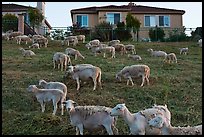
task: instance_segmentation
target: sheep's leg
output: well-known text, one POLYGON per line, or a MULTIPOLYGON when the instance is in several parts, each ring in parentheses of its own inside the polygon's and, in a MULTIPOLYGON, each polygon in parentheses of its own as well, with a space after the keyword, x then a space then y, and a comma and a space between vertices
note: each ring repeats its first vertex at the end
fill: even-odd
POLYGON ((77 60, 77 54, 75 54, 75 60, 77 60))
POLYGON ((142 77, 142 82, 140 86, 142 87, 143 86, 145 81, 145 77, 143 75, 142 77))
POLYGON ((40 102, 42 111, 44 114, 45 108, 45 103, 43 103, 43 101, 40 102))
POLYGON ((77 126, 76 129, 76 135, 79 135, 79 130, 77 126))
POLYGON ((53 61, 53 65, 54 65, 53 69, 55 69, 55 65, 56 67, 55 62, 56 61, 53 61))
POLYGON ((61 115, 65 114, 64 113, 64 105, 61 101, 61 115))
POLYGON ((102 90, 101 78, 101 72, 98 77, 98 83, 102 90))
POLYGON ((77 83, 77 90, 79 90, 80 86, 80 82, 78 78, 76 79, 77 83))
POLYGON ((94 88, 93 86, 93 92, 96 88, 97 82, 95 77, 94 79, 93 77, 94 88))
POLYGON ((27 46, 27 42, 26 40, 26 44, 27 46))
POLYGON ((103 57, 105 58, 106 53, 104 51, 103 57))
POLYGON ((147 85, 149 85, 149 80, 147 76, 146 75, 145 79, 146 77, 147 85))
POLYGON ((113 135, 113 132, 111 128, 111 125, 104 125, 105 128, 109 135, 113 135))
POLYGON ((61 71, 63 71, 63 62, 61 62, 61 71))
POLYGON ((57 103, 53 101, 53 103, 54 109, 52 114, 55 115, 57 110, 57 103))
POLYGON ((58 69, 60 69, 60 64, 58 64, 58 69))
POLYGON ((127 85, 129 85, 129 78, 127 81, 127 85))
POLYGON ((82 124, 78 124, 77 126, 79 130, 81 136, 82 134, 83 136, 83 125, 82 124))

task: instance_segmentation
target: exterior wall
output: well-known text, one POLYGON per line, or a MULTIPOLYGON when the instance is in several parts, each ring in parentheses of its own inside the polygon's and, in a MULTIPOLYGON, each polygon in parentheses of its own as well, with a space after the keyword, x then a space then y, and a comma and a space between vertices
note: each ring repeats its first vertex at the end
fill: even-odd
POLYGON ((99 19, 98 21, 98 15, 96 14, 73 14, 73 23, 76 23, 77 21, 77 15, 88 15, 88 27, 95 27, 98 23, 99 19))

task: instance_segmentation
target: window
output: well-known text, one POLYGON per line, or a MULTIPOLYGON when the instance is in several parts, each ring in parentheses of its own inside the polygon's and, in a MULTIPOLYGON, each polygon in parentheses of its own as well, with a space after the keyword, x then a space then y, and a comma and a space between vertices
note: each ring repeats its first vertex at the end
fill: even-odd
POLYGON ((156 15, 149 15, 145 16, 144 22, 144 26, 147 27, 155 27, 156 25, 162 27, 170 27, 170 16, 166 16, 156 15))
POLYGON ((107 22, 110 22, 110 24, 118 24, 116 23, 120 22, 120 13, 107 13, 107 22))
POLYGON ((77 15, 77 23, 82 27, 88 27, 88 15, 77 15))

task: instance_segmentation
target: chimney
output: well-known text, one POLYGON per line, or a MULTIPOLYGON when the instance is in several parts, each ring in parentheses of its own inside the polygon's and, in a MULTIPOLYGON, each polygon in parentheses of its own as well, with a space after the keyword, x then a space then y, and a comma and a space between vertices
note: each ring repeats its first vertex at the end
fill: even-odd
POLYGON ((42 15, 45 16, 45 2, 37 2, 37 10, 38 8, 40 12, 41 10, 42 15))
POLYGON ((132 2, 129 2, 128 6, 136 6, 136 4, 132 2))

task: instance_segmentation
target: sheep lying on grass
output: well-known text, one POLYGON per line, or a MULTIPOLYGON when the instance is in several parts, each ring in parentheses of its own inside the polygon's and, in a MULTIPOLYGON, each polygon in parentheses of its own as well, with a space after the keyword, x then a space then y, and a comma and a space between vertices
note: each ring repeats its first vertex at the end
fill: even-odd
POLYGON ((76 134, 77 136, 80 132, 80 135, 83 135, 84 128, 90 131, 92 131, 96 129, 101 129, 105 128, 107 132, 109 135, 118 134, 118 130, 116 127, 116 125, 117 117, 114 117, 110 116, 110 112, 112 108, 107 107, 103 106, 73 106, 77 103, 71 100, 66 100, 68 101, 63 102, 66 106, 68 112, 69 112, 71 124, 72 125, 76 127, 76 134), (113 132, 114 131, 116 132, 113 132))
POLYGON ((25 57, 31 57, 36 55, 33 51, 29 50, 26 50, 22 48, 19 48, 19 50, 23 53, 21 54, 25 57))
POLYGON ((86 58, 77 50, 72 48, 68 48, 65 50, 65 54, 70 55, 75 57, 75 59, 76 61, 78 56, 79 57, 83 59, 86 58))
POLYGON ((176 53, 171 53, 167 54, 167 55, 165 59, 165 61, 168 61, 166 62, 171 63, 172 62, 173 64, 173 62, 177 63, 177 58, 175 54, 176 53))
POLYGON ((61 104, 61 115, 63 115, 63 110, 64 104, 63 106, 63 101, 65 101, 65 95, 62 90, 56 89, 40 89, 35 86, 37 85, 31 85, 27 88, 28 92, 30 92, 34 93, 38 101, 41 104, 42 112, 46 111, 45 110, 45 102, 48 102, 52 100, 54 109, 52 114, 55 115, 57 110, 57 103, 60 102, 61 104))
POLYGON ((148 86, 149 84, 150 68, 146 65, 130 65, 132 66, 127 66, 125 67, 116 74, 116 79, 121 81, 121 77, 123 76, 126 80, 127 78, 127 85, 129 85, 129 80, 131 83, 133 87, 134 84, 132 80, 132 78, 137 77, 143 76, 142 77, 142 82, 140 86, 142 87, 144 84, 146 78, 147 84, 148 86))
POLYGON ((151 127, 153 127, 161 129, 162 135, 202 135, 202 125, 195 126, 191 127, 192 126, 184 127, 174 127, 166 121, 166 117, 162 114, 157 114, 155 118, 151 119, 148 123, 151 127))
POLYGON ((67 65, 70 64, 71 64, 71 60, 69 56, 61 52, 56 52, 53 56, 53 61, 54 68, 55 70, 57 64, 58 66, 58 68, 59 70, 61 65, 61 71, 63 71, 63 67, 65 71, 67 69, 67 65))
POLYGON ((141 56, 133 54, 128 54, 128 58, 130 58, 134 60, 142 60, 141 56))
POLYGON ((136 113, 131 113, 128 109, 125 104, 117 104, 112 110, 110 114, 112 116, 121 116, 128 125, 129 126, 130 134, 135 135, 143 135, 147 134, 152 135, 159 135, 161 134, 161 130, 155 128, 151 129, 149 128, 148 121, 154 114, 162 113, 163 114, 170 119, 169 115, 165 112, 167 111, 156 109, 158 108, 150 108, 140 111, 136 113))
POLYGON ((40 49, 40 45, 38 43, 34 43, 30 46, 28 47, 31 48, 35 48, 40 49))
POLYGON ((188 47, 184 48, 179 48, 180 52, 180 54, 184 54, 187 55, 188 51, 189 51, 188 47))
POLYGON ((93 90, 95 90, 97 85, 97 82, 102 89, 101 84, 101 69, 98 67, 91 65, 76 65, 74 66, 68 66, 68 69, 65 74, 64 78, 68 78, 67 77, 70 73, 72 77, 75 81, 76 79, 77 85, 77 90, 79 90, 80 86, 80 80, 89 80, 91 78, 93 81, 94 85, 93 90))

